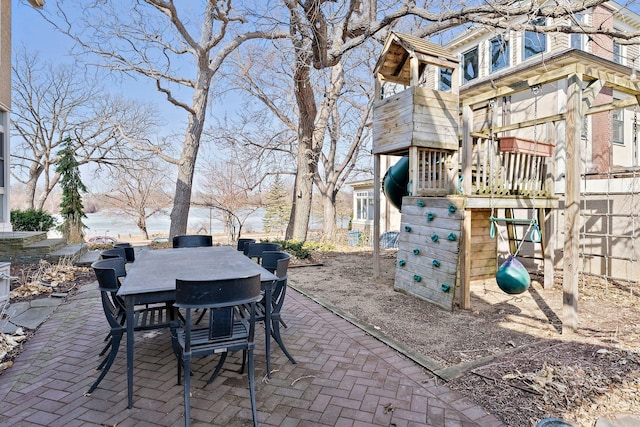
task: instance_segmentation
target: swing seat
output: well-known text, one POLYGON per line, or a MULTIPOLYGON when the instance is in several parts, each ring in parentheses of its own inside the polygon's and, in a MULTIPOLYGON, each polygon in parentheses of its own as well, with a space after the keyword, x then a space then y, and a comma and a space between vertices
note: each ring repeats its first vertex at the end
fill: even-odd
POLYGON ((529 288, 531 281, 530 275, 524 266, 516 259, 514 255, 510 254, 506 261, 499 267, 496 273, 496 280, 498 285, 501 290, 508 294, 519 294, 524 292, 529 288))

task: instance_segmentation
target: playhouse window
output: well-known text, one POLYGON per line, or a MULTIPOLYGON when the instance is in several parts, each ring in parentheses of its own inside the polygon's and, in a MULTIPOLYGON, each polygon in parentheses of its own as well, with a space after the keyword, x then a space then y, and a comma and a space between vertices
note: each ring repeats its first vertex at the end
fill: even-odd
POLYGON ((467 52, 462 55, 462 65, 463 83, 466 83, 479 77, 478 72, 478 66, 479 62, 478 53, 478 47, 476 47, 467 52))
POLYGON ((492 73, 497 71, 508 66, 509 64, 509 44, 502 35, 501 35, 490 40, 491 58, 491 71, 492 73))
MULTIPOLYGON (((547 39, 546 34, 533 31, 525 31, 524 38, 523 49, 523 59, 527 59, 531 57, 535 56, 546 51, 547 43, 547 39)), ((546 21, 544 17, 530 21, 530 24, 536 26, 546 26, 546 21)))
POLYGON ((439 87, 437 88, 441 91, 450 91, 452 87, 452 74, 453 70, 448 68, 441 67, 440 70, 439 87))

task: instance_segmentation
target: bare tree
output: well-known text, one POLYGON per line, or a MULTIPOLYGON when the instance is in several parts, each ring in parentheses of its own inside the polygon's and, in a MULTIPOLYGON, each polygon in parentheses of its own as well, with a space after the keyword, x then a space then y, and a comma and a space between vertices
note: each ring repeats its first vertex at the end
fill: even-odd
POLYGON ((17 181, 26 185, 26 201, 29 208, 42 209, 60 177, 54 165, 59 161, 59 152, 68 136, 71 142, 69 147, 73 152, 79 166, 91 163, 113 163, 130 156, 130 151, 122 138, 137 140, 154 125, 153 112, 149 107, 106 94, 97 84, 95 76, 89 76, 76 67, 63 65, 55 67, 50 64, 39 61, 37 54, 30 54, 23 50, 16 57, 13 68, 13 101, 12 128, 14 135, 12 153, 13 175, 17 181))
POLYGON ((139 161, 109 169, 109 180, 113 186, 104 195, 111 203, 111 207, 136 219, 136 225, 143 235, 145 239, 149 239, 149 234, 147 228, 147 219, 161 211, 171 204, 171 198, 166 189, 170 177, 158 167, 157 161, 149 160, 139 160, 139 161))
POLYGON ((256 172, 251 168, 237 162, 228 161, 211 163, 204 174, 204 179, 200 187, 200 191, 196 197, 196 205, 216 209, 221 213, 226 232, 229 238, 229 242, 236 241, 241 235, 244 224, 251 214, 261 207, 260 196, 251 190, 256 187, 255 182, 256 172))
POLYGON ((262 30, 259 20, 252 21, 248 19, 268 15, 269 4, 261 6, 266 9, 256 10, 261 4, 257 2, 250 8, 232 7, 232 0, 202 2, 202 10, 196 10, 192 3, 157 0, 143 0, 128 3, 94 2, 88 6, 85 1, 75 6, 73 1, 57 1, 58 18, 46 14, 47 19, 77 42, 80 53, 99 58, 99 65, 128 74, 143 76, 153 80, 157 88, 171 104, 186 113, 187 123, 179 159, 163 155, 164 160, 174 163, 178 169, 171 221, 170 236, 186 233, 196 162, 205 121, 212 82, 227 56, 248 40, 286 37, 286 33, 274 31, 272 26, 262 30), (72 22, 64 11, 75 8, 83 11, 83 18, 72 22), (195 65, 185 66, 187 62, 195 65))

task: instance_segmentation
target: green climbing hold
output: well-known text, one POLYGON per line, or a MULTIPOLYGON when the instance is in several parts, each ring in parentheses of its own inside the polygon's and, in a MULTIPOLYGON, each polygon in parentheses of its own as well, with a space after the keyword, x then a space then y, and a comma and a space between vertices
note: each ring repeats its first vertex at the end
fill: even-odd
POLYGON ((414 249, 413 250, 413 254, 415 255, 419 255, 420 253, 420 249, 416 249, 418 248, 414 249))
POLYGON ((419 282, 420 282, 422 278, 421 277, 420 275, 415 275, 413 276, 414 280, 414 281, 419 282))
POLYGON ((438 235, 436 234, 432 235, 431 238, 432 242, 434 242, 434 243, 438 241, 439 239, 438 235))
POLYGON ((436 216, 432 213, 428 213, 427 216, 427 221, 431 222, 435 217, 436 216))
POLYGON ((417 202, 417 206, 420 207, 424 207, 425 205, 424 201, 422 200, 418 200, 417 202))
POLYGON ((435 267, 440 267, 441 264, 440 261, 434 259, 432 262, 432 265, 435 267))
POLYGON ((402 267, 406 265, 406 261, 404 260, 399 260, 398 263, 398 265, 402 267))
POLYGON ((451 241, 456 241, 457 237, 455 233, 451 232, 453 233, 450 233, 447 237, 448 240, 451 241))
POLYGON ((405 231, 407 232, 411 232, 411 226, 407 225, 404 228, 405 231))
POLYGON ((441 286, 441 290, 444 292, 448 292, 450 289, 450 285, 445 283, 444 282, 441 286))
POLYGON ((448 210, 449 210, 450 213, 455 213, 457 211, 457 207, 454 205, 450 205, 448 210))
POLYGON ((506 261, 499 267, 495 277, 499 288, 508 294, 519 294, 525 292, 530 285, 531 281, 530 275, 524 266, 511 254, 510 254, 506 261))

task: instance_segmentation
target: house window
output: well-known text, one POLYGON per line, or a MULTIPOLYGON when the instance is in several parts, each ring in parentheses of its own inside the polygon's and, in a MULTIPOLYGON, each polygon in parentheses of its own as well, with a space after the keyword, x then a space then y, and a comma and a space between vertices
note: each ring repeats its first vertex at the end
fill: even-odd
POLYGON ((374 216, 373 193, 372 191, 363 191, 356 193, 356 206, 355 219, 359 221, 364 221, 373 220, 374 216))
MULTIPOLYGON (((527 59, 542 53, 546 51, 547 43, 547 39, 546 34, 533 31, 525 31, 524 38, 523 49, 523 59, 527 59)), ((545 17, 530 21, 530 24, 536 26, 545 26, 546 22, 545 17)))
MULTIPOLYGON (((585 50, 585 45, 584 41, 585 39, 584 34, 580 33, 572 33, 570 38, 571 46, 569 46, 573 49, 585 50)), ((578 26, 582 26, 583 20, 584 19, 582 14, 576 14, 574 17, 575 23, 571 23, 578 26)))
POLYGON ((476 47, 467 52, 462 55, 462 73, 463 83, 466 83, 479 77, 478 72, 478 66, 479 62, 478 53, 478 47, 476 47))
POLYGON ((491 58, 491 71, 492 73, 497 71, 508 66, 509 64, 509 45, 508 41, 505 41, 504 37, 501 35, 490 40, 491 58))
POLYGON ((613 42, 613 56, 612 60, 617 63, 620 64, 622 63, 621 48, 620 44, 613 42))
POLYGON ((440 69, 439 88, 440 91, 450 91, 452 87, 452 74, 453 70, 448 68, 441 67, 440 69))
POLYGON ((612 115, 612 139, 615 144, 620 144, 624 145, 624 109, 620 109, 616 110, 613 110, 612 115))

